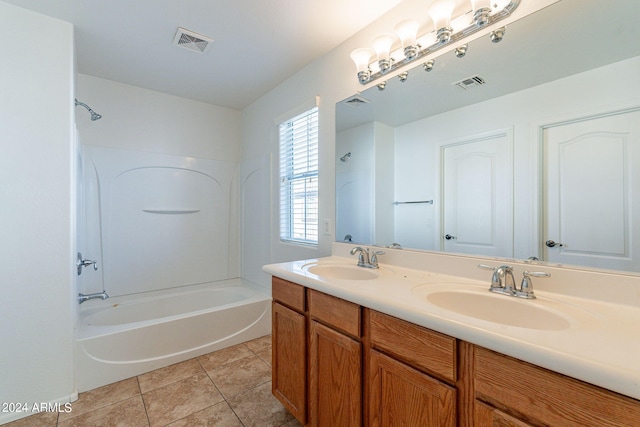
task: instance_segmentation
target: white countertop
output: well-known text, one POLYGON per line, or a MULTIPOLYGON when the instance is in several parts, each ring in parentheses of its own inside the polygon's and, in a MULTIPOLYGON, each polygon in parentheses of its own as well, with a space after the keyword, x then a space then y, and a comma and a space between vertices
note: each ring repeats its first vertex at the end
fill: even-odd
MULTIPOLYGON (((388 264, 380 262, 380 270, 375 270, 378 277, 372 280, 348 280, 326 279, 308 271, 309 266, 320 264, 344 266, 355 266, 357 260, 352 257, 332 256, 328 257, 265 265, 262 270, 267 273, 434 330, 634 398, 640 400, 640 305, 635 305, 640 289, 623 282, 621 287, 612 286, 612 292, 624 291, 635 304, 629 304, 624 295, 619 296, 621 303, 592 298, 603 290, 588 290, 575 295, 571 292, 593 284, 581 280, 579 286, 566 286, 560 293, 551 291, 552 286, 543 284, 547 279, 533 278, 536 300, 524 300, 488 292, 491 271, 479 273, 487 279, 479 281, 476 277, 464 277, 388 264), (462 314, 465 307, 456 307, 456 312, 439 307, 428 300, 428 294, 449 289, 477 295, 513 299, 515 304, 528 304, 561 315, 568 322, 561 328, 541 329, 513 326, 519 322, 515 315, 513 323, 505 324, 482 320, 462 314)), ((558 272, 552 266, 528 269, 558 272)), ((478 260, 471 259, 474 268, 478 260)), ((462 268, 448 271, 465 271, 462 268)), ((516 285, 520 282, 516 275, 516 285)))

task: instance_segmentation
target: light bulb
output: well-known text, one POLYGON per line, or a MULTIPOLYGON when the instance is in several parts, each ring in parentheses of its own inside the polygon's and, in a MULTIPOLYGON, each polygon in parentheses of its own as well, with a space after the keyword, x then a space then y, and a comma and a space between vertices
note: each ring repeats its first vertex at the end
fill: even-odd
POLYGON ((390 58, 390 51, 394 41, 394 37, 388 34, 384 34, 379 36, 374 39, 372 44, 377 56, 379 66, 382 73, 388 72, 392 62, 390 58))
POLYGON ((410 20, 406 20, 401 22, 397 25, 395 29, 402 43, 404 51, 405 57, 408 59, 413 59, 417 55, 419 48, 417 44, 417 32, 419 28, 419 23, 415 21, 410 20))
POLYGON ((369 80, 371 74, 368 67, 370 60, 374 53, 371 49, 365 48, 358 48, 351 52, 350 57, 354 61, 357 71, 359 81, 364 84, 369 80))
POLYGON ((440 43, 445 43, 449 41, 451 37, 452 30, 450 27, 451 16, 454 8, 454 2, 447 0, 440 0, 435 2, 429 7, 428 12, 434 22, 434 26, 437 32, 437 38, 440 43))

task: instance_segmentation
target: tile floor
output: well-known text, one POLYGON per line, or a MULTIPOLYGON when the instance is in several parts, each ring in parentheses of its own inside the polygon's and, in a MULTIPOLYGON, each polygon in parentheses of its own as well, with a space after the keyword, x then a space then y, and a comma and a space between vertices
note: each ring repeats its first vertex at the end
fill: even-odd
POLYGON ((269 335, 144 374, 80 394, 70 413, 41 413, 7 424, 6 427, 110 427, 165 426, 174 427, 205 426, 255 426, 259 427, 274 426, 299 427, 300 425, 271 394, 271 336, 269 335))

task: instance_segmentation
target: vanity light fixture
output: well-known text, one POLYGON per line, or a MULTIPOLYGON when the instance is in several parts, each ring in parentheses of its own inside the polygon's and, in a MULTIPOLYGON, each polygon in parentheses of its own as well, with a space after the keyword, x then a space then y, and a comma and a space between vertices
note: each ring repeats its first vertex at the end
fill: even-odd
MULTIPOLYGON (((461 41, 480 30, 489 27, 510 16, 519 5, 522 0, 460 0, 434 0, 427 11, 434 26, 425 34, 418 36, 420 23, 413 20, 404 20, 395 27, 401 46, 392 51, 396 38, 387 33, 375 38, 372 46, 374 50, 366 48, 355 49, 350 55, 356 66, 358 79, 361 84, 365 85, 416 60, 433 55, 439 50, 461 41), (469 3, 471 8, 465 7, 469 3)), ((491 31, 490 40, 495 43, 501 41, 505 33, 504 26, 491 31)), ((463 58, 467 51, 468 43, 455 48, 456 57, 463 58)), ((433 57, 423 64, 425 71, 433 70, 433 57)), ((408 73, 404 72, 399 77, 402 82, 407 79, 408 73)))
POLYGON ((439 44, 445 44, 450 41, 453 30, 451 27, 451 18, 455 4, 453 0, 438 0, 432 4, 428 11, 428 13, 433 21, 436 32, 436 38, 439 44))
POLYGON ((423 67, 426 72, 431 72, 433 69, 435 63, 435 59, 431 59, 429 60, 423 64, 423 67))
POLYGON ((376 53, 378 61, 379 68, 381 73, 386 73, 389 69, 391 65, 393 60, 390 56, 391 48, 395 40, 394 37, 388 34, 383 34, 372 41, 373 48, 376 53))
POLYGON ((456 48, 454 52, 455 52, 455 55, 457 58, 461 58, 465 56, 467 51, 468 45, 467 43, 456 48))
POLYGON ((409 20, 405 20, 398 24, 395 29, 402 43, 404 55, 407 60, 413 60, 419 52, 420 46, 417 42, 417 33, 419 28, 419 24, 417 21, 409 20))
POLYGON ((473 19, 477 26, 482 27, 486 25, 489 21, 489 17, 491 12, 491 0, 472 0, 472 3, 474 12, 473 19))
POLYGON ((494 43, 499 43, 503 39, 506 29, 505 27, 501 27, 491 32, 490 37, 491 41, 494 43))
POLYGON ((374 52, 370 49, 364 48, 360 48, 353 51, 350 56, 356 65, 358 78, 363 85, 369 81, 371 76, 371 72, 369 68, 369 62, 374 52))

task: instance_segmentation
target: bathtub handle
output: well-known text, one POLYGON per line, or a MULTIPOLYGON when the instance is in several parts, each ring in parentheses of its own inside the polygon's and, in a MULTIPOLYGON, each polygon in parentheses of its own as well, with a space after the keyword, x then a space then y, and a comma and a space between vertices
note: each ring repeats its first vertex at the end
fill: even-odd
POLYGON ((76 265, 77 269, 77 273, 79 276, 82 272, 82 267, 87 267, 91 265, 93 265, 94 272, 98 269, 97 265, 97 261, 95 260, 85 259, 83 258, 81 253, 79 252, 78 251, 76 265))

